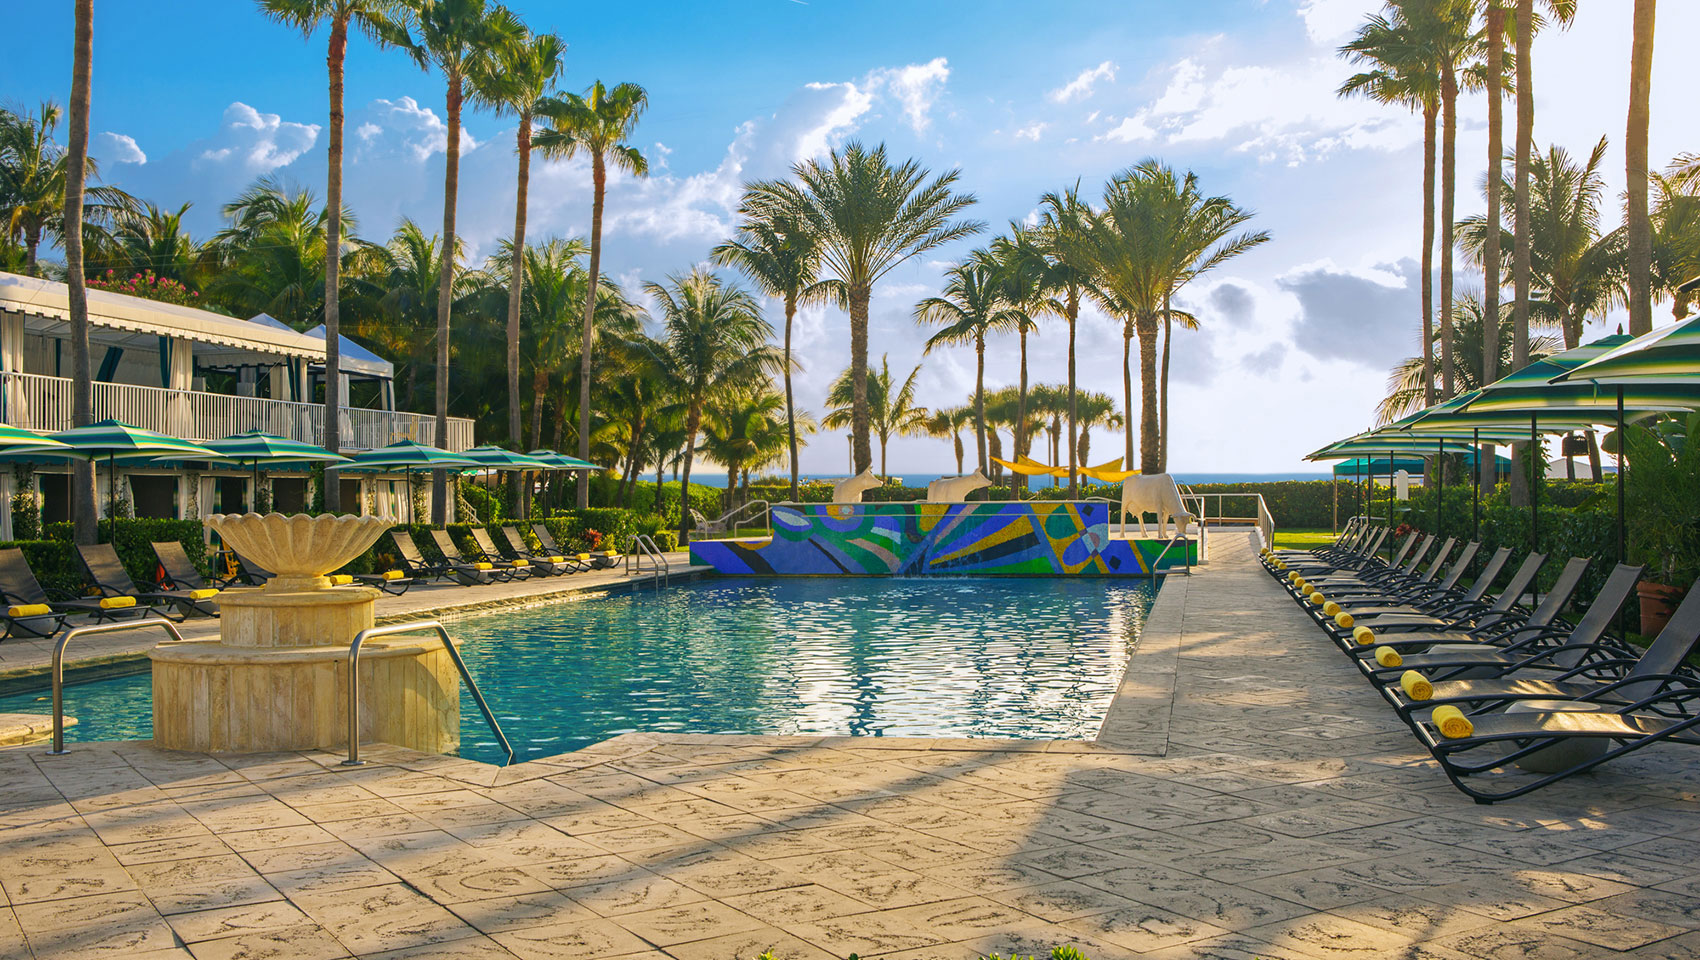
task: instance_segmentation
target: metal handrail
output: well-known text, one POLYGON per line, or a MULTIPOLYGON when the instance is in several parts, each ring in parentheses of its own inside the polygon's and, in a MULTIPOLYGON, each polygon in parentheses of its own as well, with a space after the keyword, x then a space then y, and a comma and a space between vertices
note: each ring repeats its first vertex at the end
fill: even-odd
POLYGON ((364 765, 365 761, 359 759, 360 725, 358 664, 361 645, 370 638, 428 630, 432 630, 439 636, 478 707, 506 755, 508 765, 514 762, 515 753, 462 658, 456 645, 440 621, 428 620, 369 628, 358 633, 350 645, 348 665, 348 759, 341 763, 345 766, 364 765))
POLYGON ((63 755, 68 752, 64 749, 63 700, 63 654, 70 642, 79 637, 95 634, 111 633, 156 626, 162 627, 170 633, 176 643, 186 641, 174 623, 164 618, 142 618, 137 620, 77 627, 67 632, 58 639, 53 650, 51 665, 53 732, 53 748, 48 755, 63 755))
POLYGON ((758 512, 765 517, 765 529, 772 530, 771 511, 770 501, 763 499, 749 501, 725 513, 713 520, 704 522, 705 533, 708 528, 715 528, 722 532, 729 532, 734 529, 733 521, 757 506, 761 508, 758 512))
POLYGON ((637 550, 626 554, 626 573, 628 577, 641 572, 641 564, 644 557, 649 558, 656 573, 655 586, 657 593, 663 585, 670 585, 670 564, 649 535, 639 534, 633 537, 632 544, 637 550))

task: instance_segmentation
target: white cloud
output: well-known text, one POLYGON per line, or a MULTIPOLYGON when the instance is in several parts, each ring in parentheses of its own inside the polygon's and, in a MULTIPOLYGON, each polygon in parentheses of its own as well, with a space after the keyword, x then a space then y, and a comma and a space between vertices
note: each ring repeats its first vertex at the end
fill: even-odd
POLYGON ((1027 126, 1016 130, 1013 135, 1019 139, 1024 139, 1038 143, 1049 124, 1041 121, 1037 121, 1027 126))
POLYGON ((1098 81, 1114 81, 1118 65, 1108 59, 1094 67, 1084 70, 1068 83, 1061 87, 1051 91, 1048 95, 1051 100, 1059 104, 1090 97, 1098 81))
MULTIPOLYGON (((363 148, 370 151, 369 157, 387 154, 393 156, 408 155, 419 162, 428 159, 432 154, 446 152, 447 122, 431 109, 421 105, 411 97, 403 96, 394 100, 374 99, 363 111, 364 119, 356 129, 363 148)), ((479 144, 467 130, 464 121, 460 133, 460 150, 463 156, 475 150, 479 144)))
POLYGON ((1382 5, 1374 0, 1304 0, 1299 4, 1296 12, 1303 19, 1307 35, 1312 42, 1321 46, 1334 47, 1346 38, 1367 16, 1382 5))
POLYGON ((1131 143, 1155 138, 1157 132, 1145 121, 1149 111, 1141 111, 1137 115, 1124 118, 1121 123, 1095 138, 1101 140, 1111 140, 1131 143))
POLYGON ((918 133, 923 133, 930 124, 930 111, 948 79, 950 72, 946 58, 938 57, 924 64, 912 64, 897 68, 883 68, 872 71, 868 76, 866 86, 872 91, 885 90, 899 102, 912 128, 918 133))
POLYGON ((141 165, 147 163, 147 157, 132 136, 107 131, 99 135, 102 148, 98 151, 116 163, 141 165))
POLYGON ((813 122, 795 133, 790 160, 800 160, 823 155, 842 141, 843 137, 854 131, 864 115, 868 113, 873 102, 873 95, 868 89, 853 82, 837 83, 810 83, 805 86, 802 95, 815 94, 822 107, 812 118, 813 122))
POLYGON ((251 175, 263 174, 289 164, 313 147, 321 128, 316 124, 304 124, 282 120, 279 115, 263 113, 238 100, 225 109, 219 133, 212 141, 201 146, 194 164, 235 164, 251 175))

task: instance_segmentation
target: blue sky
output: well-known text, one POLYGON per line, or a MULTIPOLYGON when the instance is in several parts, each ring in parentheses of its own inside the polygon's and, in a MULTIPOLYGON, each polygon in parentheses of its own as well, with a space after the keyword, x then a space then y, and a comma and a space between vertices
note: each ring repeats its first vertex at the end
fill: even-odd
MULTIPOLYGON (((1421 125, 1410 115, 1332 96, 1349 69, 1332 52, 1375 3, 1365 0, 1298 0, 1013 4, 754 1, 601 6, 513 3, 533 28, 557 30, 570 44, 563 87, 578 90, 595 78, 644 84, 652 103, 637 136, 655 168, 647 181, 615 181, 609 195, 605 268, 628 288, 690 268, 727 232, 743 180, 782 174, 791 163, 857 137, 939 169, 961 167, 963 187, 981 198, 972 215, 995 226, 1030 216, 1041 193, 1079 181, 1090 196, 1110 173, 1151 156, 1199 173, 1205 188, 1251 208, 1275 240, 1196 284, 1185 303, 1205 324, 1175 337, 1171 467, 1179 472, 1300 470, 1303 452, 1368 424, 1389 366, 1415 349, 1421 125)), ((270 23, 241 0, 150 3, 97 2, 92 144, 107 179, 167 207, 192 201, 191 223, 198 236, 218 228, 218 207, 259 174, 323 189, 324 44, 270 23)), ((384 238, 402 215, 440 225, 443 133, 441 81, 398 54, 359 41, 349 52, 347 197, 367 238, 384 238)), ((1571 31, 1541 35, 1536 44, 1537 141, 1584 153, 1602 133, 1611 136, 1607 181, 1620 191, 1629 39, 1627 2, 1588 2, 1571 31)), ((466 118, 459 229, 481 258, 512 225, 512 120, 478 112, 466 118)), ((35 39, 0 59, 0 101, 17 106, 67 96, 71 21, 65 4, 36 4, 6 12, 7 33, 35 39)), ((915 301, 936 291, 941 270, 986 237, 912 261, 875 292, 873 344, 904 372, 919 359, 923 334, 908 317, 915 301)), ((1700 35, 1700 4, 1667 4, 1661 11, 1654 92, 1653 164, 1700 146, 1683 125, 1682 45, 1700 35)), ((584 233, 589 213, 588 172, 577 162, 534 164, 530 236, 584 233)), ((817 308, 799 317, 800 404, 818 413, 825 384, 846 363, 847 328, 837 311, 817 308)), ((1120 326, 1092 311, 1080 329, 1083 386, 1120 396, 1120 326)), ((1478 99, 1461 107, 1459 216, 1479 212, 1486 106, 1478 99)), ((973 386, 972 353, 947 350, 925 358, 920 393, 926 405, 961 404, 973 386)), ((947 443, 904 438, 890 450, 894 472, 951 470, 947 443)), ((1029 348, 1033 380, 1063 379, 1062 330, 1049 323, 1029 348)), ((802 457, 805 472, 841 471, 843 439, 820 436, 802 457)), ((1014 342, 988 350, 989 386, 1015 382, 1014 342)), ((1118 450, 1120 437, 1099 433, 1093 451, 1118 450)))

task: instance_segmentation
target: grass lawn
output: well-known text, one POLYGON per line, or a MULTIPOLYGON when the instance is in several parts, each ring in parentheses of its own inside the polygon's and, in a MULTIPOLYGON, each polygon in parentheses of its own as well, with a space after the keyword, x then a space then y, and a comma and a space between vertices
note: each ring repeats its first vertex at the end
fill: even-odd
POLYGON ((1274 549, 1299 549, 1312 548, 1332 543, 1336 535, 1328 528, 1312 529, 1303 528, 1291 529, 1277 528, 1274 537, 1274 549))

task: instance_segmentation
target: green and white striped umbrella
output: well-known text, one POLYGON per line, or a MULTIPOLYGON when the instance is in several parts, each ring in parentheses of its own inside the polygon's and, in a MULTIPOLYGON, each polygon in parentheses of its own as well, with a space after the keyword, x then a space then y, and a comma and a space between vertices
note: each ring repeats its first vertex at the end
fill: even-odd
POLYGON ((202 444, 207 448, 215 451, 225 459, 247 465, 305 462, 347 462, 350 458, 337 454, 317 445, 256 431, 239 434, 202 444))
MULTIPOLYGON (((1631 337, 1615 334, 1583 346, 1533 362, 1521 370, 1483 388, 1480 396, 1466 407, 1464 414, 1511 413, 1546 419, 1551 413, 1588 412, 1604 418, 1603 422, 1614 420, 1619 400, 1617 385, 1604 385, 1589 379, 1563 378, 1567 375, 1632 343, 1631 337)), ((1663 382, 1649 378, 1623 382, 1623 406, 1627 412, 1641 414, 1665 411, 1684 411, 1700 407, 1700 377, 1683 383, 1663 382)))
POLYGON ((478 462, 462 455, 431 446, 407 440, 355 455, 348 463, 332 465, 326 469, 347 470, 402 471, 408 475, 408 492, 409 524, 413 522, 411 480, 412 470, 457 470, 481 466, 478 462))
POLYGON ((516 471, 557 469, 541 459, 507 450, 493 445, 482 445, 462 451, 459 455, 474 461, 480 466, 489 470, 503 470, 516 471))
POLYGON ((1695 316, 1636 338, 1555 377, 1555 382, 1602 381, 1623 382, 1626 386, 1650 380, 1661 380, 1671 384, 1700 384, 1700 316, 1695 316))
POLYGON ((116 519, 116 484, 115 461, 119 459, 136 459, 223 460, 222 455, 202 445, 137 427, 115 420, 107 420, 54 434, 49 438, 65 445, 66 449, 52 451, 53 455, 88 460, 108 459, 109 463, 109 518, 116 519))
POLYGON ((0 455, 40 453, 53 454, 55 450, 64 448, 65 444, 28 429, 0 423, 0 455))
POLYGON ((561 470, 599 470, 604 469, 595 464, 548 449, 529 451, 526 455, 545 463, 548 469, 561 470))

